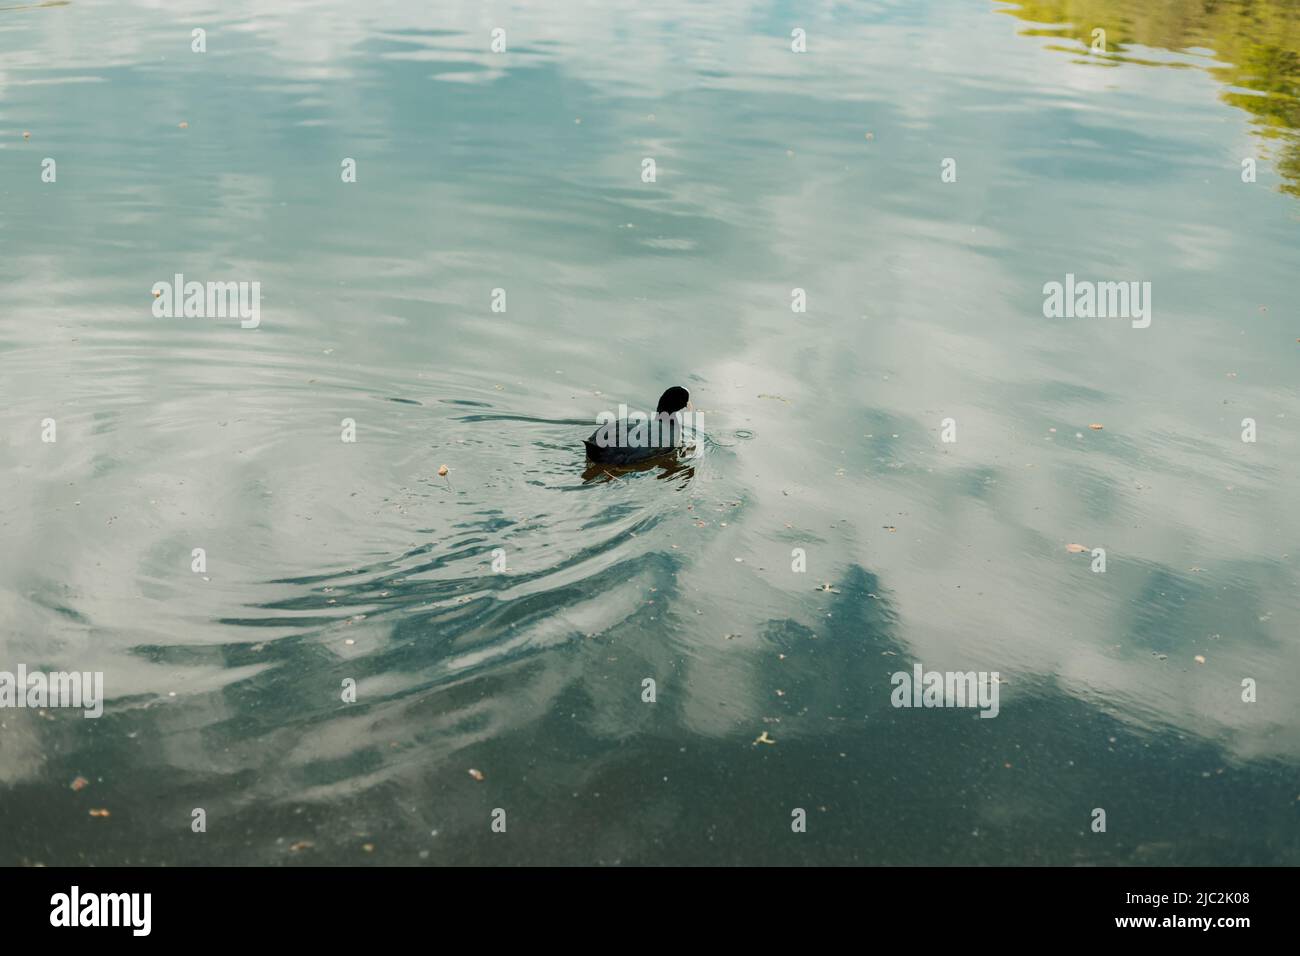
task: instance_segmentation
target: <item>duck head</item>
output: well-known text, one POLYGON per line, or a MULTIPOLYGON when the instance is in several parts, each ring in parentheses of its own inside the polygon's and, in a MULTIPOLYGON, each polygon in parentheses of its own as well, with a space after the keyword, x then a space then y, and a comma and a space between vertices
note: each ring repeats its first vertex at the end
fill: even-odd
POLYGON ((656 414, 668 413, 672 414, 687 408, 690 400, 689 391, 679 386, 673 386, 666 390, 659 399, 656 414))

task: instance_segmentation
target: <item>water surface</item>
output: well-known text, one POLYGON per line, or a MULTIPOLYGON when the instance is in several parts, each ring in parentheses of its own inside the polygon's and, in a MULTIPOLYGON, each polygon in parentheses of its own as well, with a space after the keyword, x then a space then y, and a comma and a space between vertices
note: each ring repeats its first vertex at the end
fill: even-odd
POLYGON ((1300 227, 1300 9, 1295 2, 964 2, 559 4, 127 3, 79 2, 0 9, 0 668, 102 670, 109 701, 98 721, 65 709, 0 711, 0 863, 265 864, 813 863, 1294 864, 1300 861, 1300 672, 1297 231, 1300 227), (691 472, 583 482, 581 443, 601 410, 650 404, 669 383, 689 387, 709 437, 691 472), (924 667, 1000 673, 1000 715, 890 707, 891 673, 924 667), (261 324, 153 317, 151 287, 174 276, 261 283, 261 324), (1043 285, 1066 277, 1151 282, 1154 320, 1043 318, 1043 285), (1070 544, 1107 549, 1103 575, 1070 544), (807 810, 807 833, 791 833, 792 809, 807 810))

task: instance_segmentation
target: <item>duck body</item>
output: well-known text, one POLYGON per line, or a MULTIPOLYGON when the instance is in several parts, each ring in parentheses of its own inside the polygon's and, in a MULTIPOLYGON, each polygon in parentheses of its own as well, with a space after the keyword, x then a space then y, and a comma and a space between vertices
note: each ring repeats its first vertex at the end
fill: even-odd
POLYGON ((672 453, 682 444, 682 425, 676 413, 687 407, 690 395, 685 389, 675 386, 664 393, 653 416, 640 415, 618 420, 609 415, 584 443, 588 460, 592 462, 617 466, 629 466, 650 461, 672 453))
POLYGON ((639 421, 622 420, 597 429, 590 438, 584 440, 588 460, 599 463, 617 465, 630 465, 648 461, 673 452, 680 443, 680 424, 670 418, 665 427, 661 427, 657 436, 649 436, 649 426, 639 421), (643 441, 631 441, 638 429, 648 437, 643 441), (609 440, 611 434, 622 437, 623 444, 618 443, 617 437, 612 445, 609 440))

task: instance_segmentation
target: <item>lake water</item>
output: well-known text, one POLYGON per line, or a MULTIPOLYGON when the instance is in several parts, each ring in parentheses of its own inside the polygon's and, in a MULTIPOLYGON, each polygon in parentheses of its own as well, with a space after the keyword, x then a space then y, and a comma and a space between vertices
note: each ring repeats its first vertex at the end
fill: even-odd
POLYGON ((1295 3, 1158 0, 659 4, 78 2, 0 8, 0 670, 103 672, 104 716, 63 708, 0 710, 0 864, 1008 863, 1293 864, 1300 862, 1300 507, 1300 314, 1300 8, 1295 3), (582 443, 601 411, 648 407, 672 383, 689 388, 706 436, 690 468, 584 482, 582 443), (1000 712, 892 706, 893 673, 997 671, 1000 712), (152 289, 181 273, 186 281, 259 283, 256 328, 229 317, 159 317, 152 289), (1149 283, 1149 317, 1045 317, 1044 286, 1073 281, 1149 283))

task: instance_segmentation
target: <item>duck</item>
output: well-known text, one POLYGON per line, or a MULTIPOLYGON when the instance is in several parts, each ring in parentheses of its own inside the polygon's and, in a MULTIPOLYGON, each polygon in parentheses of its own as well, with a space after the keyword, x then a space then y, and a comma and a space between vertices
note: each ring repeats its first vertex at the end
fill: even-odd
POLYGON ((655 415, 648 422, 644 415, 616 421, 610 416, 584 443, 588 460, 595 463, 622 466, 634 465, 672 454, 681 443, 682 427, 676 413, 690 407, 690 396, 688 390, 680 386, 673 386, 664 391, 657 404, 655 415))

